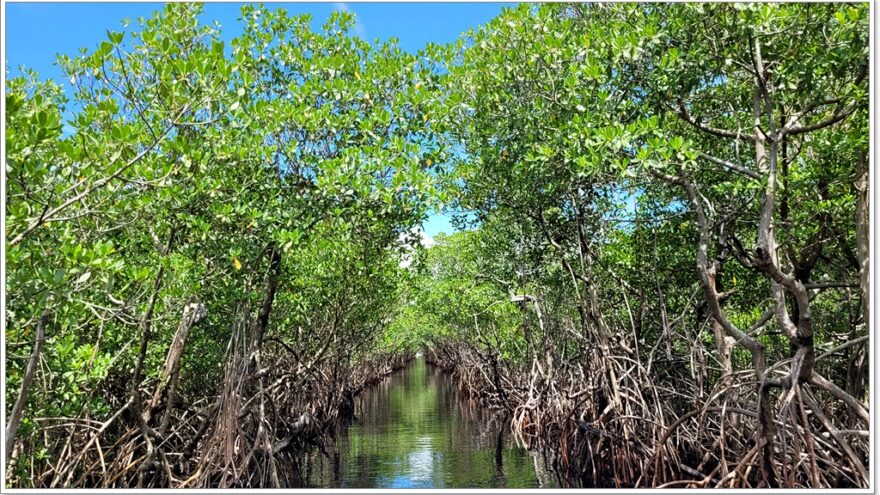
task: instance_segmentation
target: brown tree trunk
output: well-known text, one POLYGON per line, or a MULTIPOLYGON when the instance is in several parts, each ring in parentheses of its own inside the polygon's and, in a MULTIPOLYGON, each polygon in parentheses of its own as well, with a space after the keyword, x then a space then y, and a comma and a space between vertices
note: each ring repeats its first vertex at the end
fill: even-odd
POLYGON ((252 332, 252 349, 260 349, 265 331, 268 325, 276 292, 278 287, 281 268, 281 252, 273 245, 270 249, 270 266, 265 285, 265 296, 257 319, 252 332))
POLYGON ((207 314, 205 306, 196 300, 190 302, 185 305, 182 318, 171 344, 165 361, 159 383, 150 402, 146 417, 148 422, 151 410, 160 404, 163 395, 167 388, 167 403, 165 413, 160 428, 162 434, 167 427, 171 410, 176 397, 176 391, 182 356, 184 351, 189 332, 192 327, 202 321, 207 314))
POLYGON ((870 310, 869 265, 870 250, 869 249, 870 220, 869 185, 869 168, 866 154, 863 150, 859 155, 858 159, 857 178, 855 184, 857 192, 856 222, 857 234, 857 253, 859 264, 860 287, 862 311, 866 327, 870 325, 869 314, 870 310))
POLYGON ((766 367, 764 352, 764 347, 758 340, 739 329, 727 317, 721 305, 721 299, 716 287, 717 265, 709 262, 708 252, 710 233, 709 222, 695 188, 684 176, 670 179, 682 185, 685 189, 696 217, 700 235, 697 262, 701 283, 706 293, 708 306, 713 318, 723 329, 726 334, 732 337, 750 352, 758 385, 757 389, 758 399, 757 409, 758 423, 757 440, 763 444, 762 477, 767 485, 775 485, 775 475, 772 469, 771 457, 772 453, 773 421, 769 405, 769 386, 765 383, 766 367))
POLYGON ((733 371, 731 355, 731 350, 735 341, 732 337, 727 336, 722 325, 713 316, 712 321, 712 327, 716 349, 717 349, 719 362, 723 371, 723 376, 730 375, 733 371))
POLYGON ((17 432, 17 429, 20 424, 29 395, 29 390, 32 383, 44 338, 45 330, 50 314, 46 309, 38 322, 35 336, 34 345, 26 367, 18 397, 12 410, 6 427, 5 436, 6 440, 5 445, 5 456, 8 463, 17 432))

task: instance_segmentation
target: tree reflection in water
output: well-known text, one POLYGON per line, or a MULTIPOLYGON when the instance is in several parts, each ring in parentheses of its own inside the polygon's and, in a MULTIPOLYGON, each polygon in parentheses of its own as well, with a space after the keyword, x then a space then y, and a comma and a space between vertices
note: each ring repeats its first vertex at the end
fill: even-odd
POLYGON ((357 488, 446 488, 474 487, 529 488, 539 487, 535 458, 515 444, 506 427, 507 421, 503 414, 480 407, 477 402, 463 397, 450 377, 418 358, 407 369, 391 376, 362 393, 356 400, 356 417, 350 426, 340 428, 337 444, 331 453, 313 455, 305 473, 307 486, 357 488))

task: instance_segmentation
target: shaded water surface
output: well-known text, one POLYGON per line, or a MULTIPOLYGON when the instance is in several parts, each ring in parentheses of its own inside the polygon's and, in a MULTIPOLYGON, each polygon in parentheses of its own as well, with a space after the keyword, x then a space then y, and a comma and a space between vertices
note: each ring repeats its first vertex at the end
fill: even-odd
POLYGON ((515 445, 503 416, 483 408, 461 396, 451 378, 419 357, 406 369, 396 373, 363 392, 356 401, 356 418, 350 426, 339 431, 338 446, 326 455, 316 455, 308 470, 308 485, 320 487, 372 488, 445 488, 484 487, 532 488, 541 486, 536 473, 536 461, 529 453, 515 445))

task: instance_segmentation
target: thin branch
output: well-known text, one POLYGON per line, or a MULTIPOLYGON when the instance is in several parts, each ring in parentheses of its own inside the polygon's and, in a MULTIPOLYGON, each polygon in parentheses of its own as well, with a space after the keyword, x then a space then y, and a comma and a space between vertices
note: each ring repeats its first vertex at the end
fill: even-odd
POLYGON ((732 162, 717 158, 702 152, 700 152, 699 157, 714 163, 720 165, 740 174, 756 180, 758 180, 762 177, 758 173, 741 165, 732 162))
POLYGON ((734 132, 729 130, 707 126, 696 121, 687 110, 683 100, 679 100, 679 110, 677 113, 683 120, 692 126, 702 131, 719 137, 723 137, 738 140, 744 140, 752 142, 756 140, 755 136, 747 133, 739 132, 734 132))

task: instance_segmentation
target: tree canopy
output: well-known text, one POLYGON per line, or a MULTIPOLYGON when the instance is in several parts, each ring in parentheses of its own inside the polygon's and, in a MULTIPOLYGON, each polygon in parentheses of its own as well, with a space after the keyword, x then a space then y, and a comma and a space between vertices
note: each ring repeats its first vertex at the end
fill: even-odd
POLYGON ((506 411, 521 443, 549 453, 563 486, 869 487, 869 190, 869 13, 867 4, 520 4, 451 43, 408 53, 393 40, 368 42, 353 35, 354 16, 337 11, 316 31, 311 18, 258 4, 241 7, 241 34, 230 40, 202 18, 201 5, 174 3, 90 48, 57 60, 75 93, 31 71, 6 79, 6 481, 10 487, 296 487, 304 451, 333 438, 329 428, 349 411, 358 392, 423 349, 486 405, 506 411), (416 232, 430 211, 454 211, 460 230, 423 247, 416 232))

